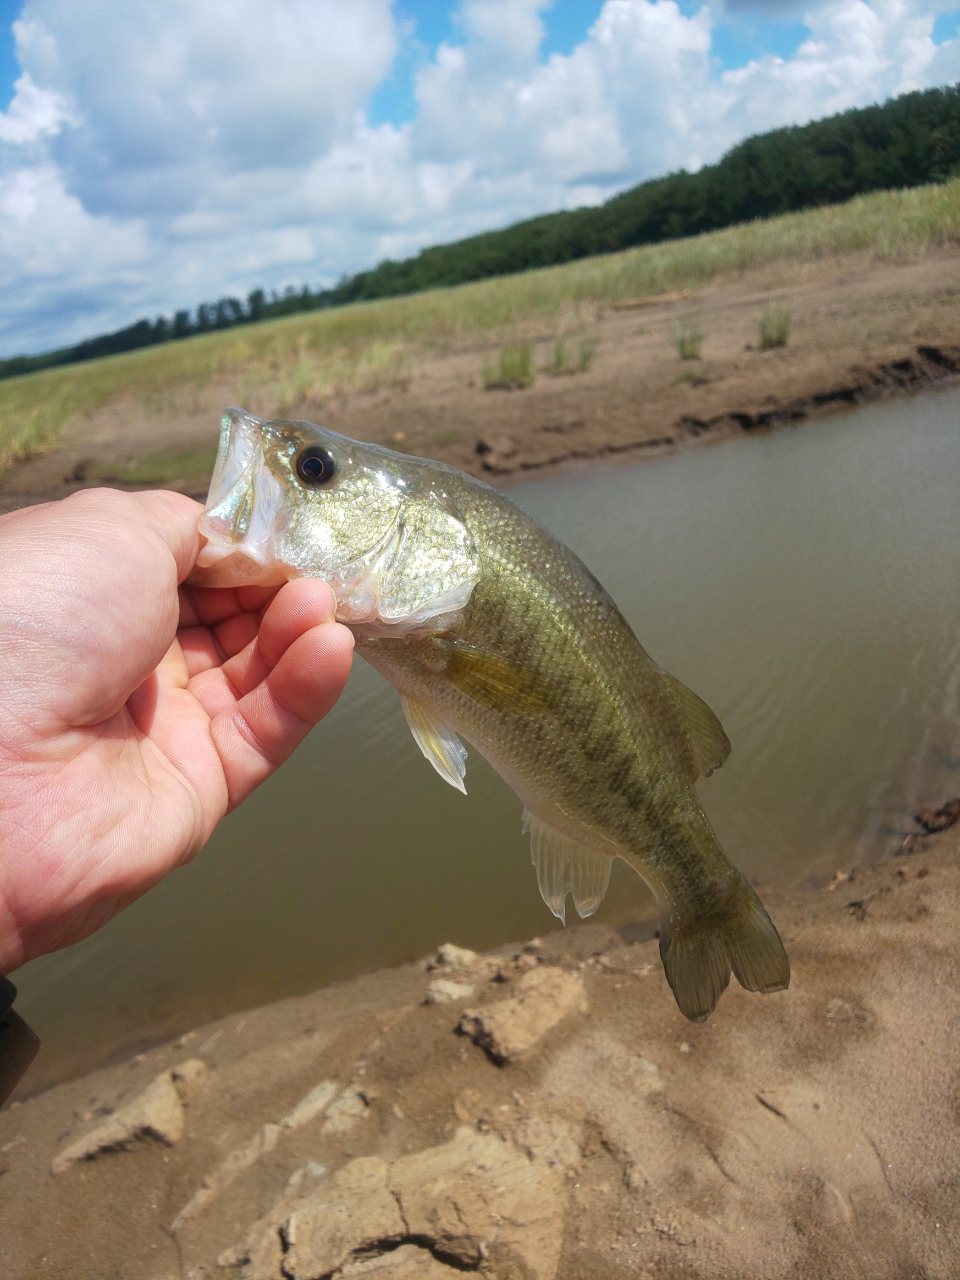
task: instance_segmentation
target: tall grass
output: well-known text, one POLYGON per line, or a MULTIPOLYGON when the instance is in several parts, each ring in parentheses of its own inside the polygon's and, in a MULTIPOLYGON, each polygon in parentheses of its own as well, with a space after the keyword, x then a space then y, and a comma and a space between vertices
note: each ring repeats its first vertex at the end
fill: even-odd
POLYGON ((307 405, 320 404, 329 396, 360 391, 372 392, 388 386, 407 387, 412 373, 412 357, 409 349, 400 344, 377 339, 366 346, 356 346, 325 353, 309 350, 302 342, 297 356, 265 361, 251 365, 244 376, 241 397, 250 406, 264 400, 282 416, 307 405))
POLYGON ((285 393, 291 407, 340 389, 375 385, 374 364, 394 365, 393 377, 409 376, 409 364, 418 349, 449 349, 483 337, 517 342, 524 334, 562 321, 592 319, 598 307, 634 298, 699 287, 721 277, 776 263, 802 264, 849 252, 867 252, 879 259, 913 259, 929 247, 960 236, 960 178, 944 184, 859 197, 843 205, 816 209, 703 235, 457 287, 298 315, 0 382, 0 466, 52 446, 66 423, 76 414, 89 413, 127 396, 161 409, 186 390, 224 381, 236 388, 235 394, 271 391, 278 404, 285 393))
POLYGON ((555 337, 550 359, 544 371, 554 376, 567 375, 588 371, 592 364, 598 344, 598 339, 593 336, 585 336, 580 338, 574 351, 567 335, 562 332, 555 337))
POLYGON ((766 305, 758 324, 760 350, 765 351, 780 347, 784 347, 788 344, 792 319, 792 309, 788 304, 780 303, 766 305))
POLYGON ((577 353, 577 370, 584 373, 590 369, 599 343, 597 338, 589 336, 581 339, 578 344, 577 353))
POLYGON ((672 333, 672 342, 681 360, 699 359, 704 337, 701 317, 696 315, 679 317, 674 321, 672 333))
POLYGON ((496 361, 488 359, 485 363, 483 371, 483 382, 485 389, 501 388, 506 389, 520 389, 532 385, 534 378, 532 351, 528 341, 522 340, 508 343, 502 347, 496 361))
POLYGON ((550 360, 546 368, 547 372, 555 376, 574 372, 575 367, 569 350, 567 339, 562 333, 555 338, 550 360))

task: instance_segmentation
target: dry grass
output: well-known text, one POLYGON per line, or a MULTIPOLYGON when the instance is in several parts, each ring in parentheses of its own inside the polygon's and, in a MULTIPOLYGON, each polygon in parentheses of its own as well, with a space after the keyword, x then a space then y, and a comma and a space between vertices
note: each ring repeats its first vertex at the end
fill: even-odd
POLYGON ((758 324, 760 350, 764 351, 788 345, 792 319, 792 308, 783 302, 768 305, 764 310, 758 324))
POLYGON ((532 385, 535 377, 531 347, 529 341, 521 340, 508 343, 501 348, 497 359, 488 358, 484 365, 482 378, 484 389, 520 389, 532 385))
POLYGON ((699 359, 704 338, 702 319, 699 315, 688 315, 678 317, 674 322, 672 332, 672 341, 678 355, 681 360, 699 359))
POLYGON ((555 336, 550 358, 543 371, 553 376, 570 375, 590 370, 599 342, 595 336, 581 336, 574 346, 573 338, 561 331, 555 336))
POLYGON ((960 179, 938 186, 864 196, 840 206, 799 213, 705 235, 457 287, 301 315, 0 382, 0 466, 53 446, 67 420, 129 396, 156 410, 172 407, 212 382, 236 378, 249 404, 284 413, 333 393, 400 384, 410 377, 417 351, 455 348, 477 340, 517 341, 548 326, 555 330, 590 322, 599 307, 631 299, 697 287, 765 265, 800 265, 847 253, 867 253, 880 260, 916 259, 928 248, 960 236, 960 179))

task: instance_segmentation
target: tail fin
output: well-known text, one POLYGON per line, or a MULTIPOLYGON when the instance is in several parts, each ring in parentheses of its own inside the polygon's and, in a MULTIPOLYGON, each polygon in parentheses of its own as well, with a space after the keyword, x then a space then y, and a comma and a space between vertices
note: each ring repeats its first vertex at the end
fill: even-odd
POLYGON ((681 1011, 691 1021, 702 1023, 713 1010, 728 984, 731 968, 742 986, 749 991, 767 993, 786 989, 790 979, 789 960, 776 929, 755 892, 742 879, 734 903, 725 918, 700 924, 695 921, 666 921, 665 914, 661 916, 660 952, 666 976, 681 1011))

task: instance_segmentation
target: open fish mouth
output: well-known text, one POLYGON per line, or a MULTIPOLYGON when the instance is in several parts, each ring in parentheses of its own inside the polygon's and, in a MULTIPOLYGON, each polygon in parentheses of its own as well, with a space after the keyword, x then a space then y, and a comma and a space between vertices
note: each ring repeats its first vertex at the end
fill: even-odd
POLYGON ((303 575, 327 581, 336 596, 336 618, 349 625, 382 628, 395 637, 458 614, 466 606, 482 570, 473 534, 442 492, 438 497, 428 485, 421 493, 388 467, 404 461, 372 446, 363 446, 306 422, 260 420, 240 409, 228 409, 222 418, 220 444, 205 510, 197 525, 205 541, 188 582, 203 587, 272 586, 303 575), (325 474, 318 480, 300 466, 323 459, 325 474))
POLYGON ((273 585, 286 581, 292 574, 274 558, 272 544, 284 517, 284 489, 267 465, 262 446, 262 435, 266 424, 241 410, 231 410, 223 415, 218 455, 211 481, 205 510, 198 523, 199 531, 207 540, 200 552, 189 581, 195 585, 211 586, 248 584, 273 585))

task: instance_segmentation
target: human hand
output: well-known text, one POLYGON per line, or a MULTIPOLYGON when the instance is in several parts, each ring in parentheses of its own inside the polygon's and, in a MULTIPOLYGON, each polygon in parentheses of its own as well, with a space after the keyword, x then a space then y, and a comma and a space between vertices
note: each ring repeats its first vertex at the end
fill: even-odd
POLYGON ((0 517, 0 973, 85 937, 200 849, 218 823, 282 762, 338 698, 349 672, 354 639, 348 629, 333 621, 334 595, 323 582, 301 578, 277 588, 208 589, 180 587, 197 557, 199 504, 172 492, 127 494, 105 489, 80 492, 64 500, 0 517))

